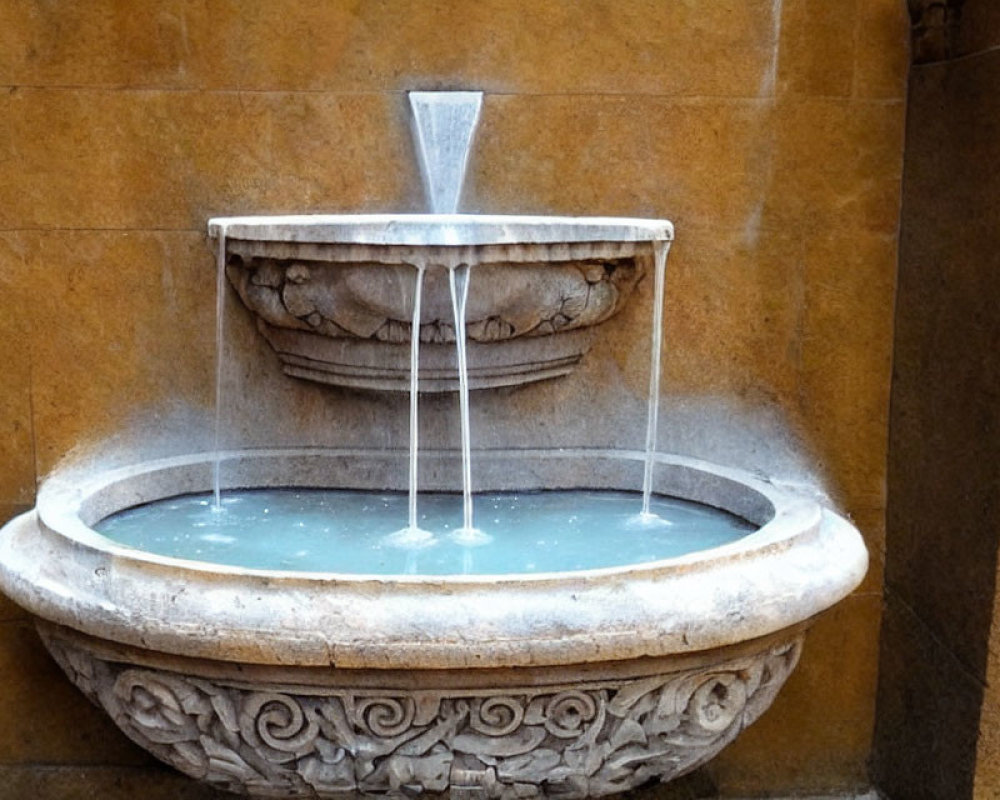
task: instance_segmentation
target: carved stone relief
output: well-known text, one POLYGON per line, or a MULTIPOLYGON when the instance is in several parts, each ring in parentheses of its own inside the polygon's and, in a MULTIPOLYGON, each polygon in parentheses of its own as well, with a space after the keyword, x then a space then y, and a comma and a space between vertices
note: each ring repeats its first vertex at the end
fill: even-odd
MULTIPOLYGON (((326 336, 406 343, 410 341, 415 269, 411 266, 365 263, 335 265, 268 258, 253 258, 247 265, 240 256, 231 255, 226 273, 245 303, 270 325, 306 330, 326 336), (373 272, 378 271, 379 281, 372 281, 373 272)), ((494 342, 525 336, 538 336, 598 324, 614 314, 642 275, 634 259, 545 265, 515 264, 486 265, 475 268, 467 315, 467 336, 471 341, 494 342)), ((456 341, 445 272, 440 270, 429 273, 425 280, 423 322, 419 329, 422 343, 451 343, 456 341)))
MULTIPOLYGON (((357 260, 326 261, 243 253, 235 242, 227 257, 227 275, 246 306, 257 316, 258 326, 282 360, 285 371, 293 376, 353 387, 405 391, 409 385, 409 347, 412 323, 416 268, 408 263, 372 261, 377 251, 357 252, 357 260)), ((618 313, 646 270, 647 255, 626 256, 585 258, 552 263, 504 262, 477 265, 472 272, 466 318, 467 339, 470 344, 470 381, 472 388, 518 384, 569 372, 590 344, 582 333, 618 313)), ((427 391, 447 391, 456 388, 453 317, 446 268, 429 268, 425 271, 420 331, 422 388, 427 391)))
POLYGON ((410 796, 426 792, 447 792, 455 800, 555 797, 570 799, 618 793, 656 779, 667 781, 709 760, 768 707, 797 662, 803 640, 798 636, 753 655, 651 677, 493 690, 457 689, 416 690, 319 688, 290 685, 249 685, 236 680, 213 680, 104 660, 68 641, 46 635, 47 646, 73 682, 108 713, 130 738, 182 772, 227 790, 260 797, 410 796))

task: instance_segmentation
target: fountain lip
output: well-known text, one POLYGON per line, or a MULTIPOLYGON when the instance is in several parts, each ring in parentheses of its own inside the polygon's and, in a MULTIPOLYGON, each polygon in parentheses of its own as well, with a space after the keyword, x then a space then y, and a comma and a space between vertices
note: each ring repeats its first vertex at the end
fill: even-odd
POLYGON ((208 236, 217 239, 222 232, 230 239, 318 244, 347 244, 416 247, 420 246, 457 247, 501 245, 545 245, 599 242, 638 243, 673 240, 674 227, 669 220, 618 217, 449 214, 402 214, 331 214, 221 217, 209 219, 208 236))

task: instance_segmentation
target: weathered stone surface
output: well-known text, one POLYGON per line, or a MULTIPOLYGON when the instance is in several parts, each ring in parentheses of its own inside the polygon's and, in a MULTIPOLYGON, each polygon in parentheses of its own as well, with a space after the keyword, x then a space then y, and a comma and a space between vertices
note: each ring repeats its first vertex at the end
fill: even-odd
POLYGON ((274 6, 219 0, 194 6, 179 0, 161 3, 149 14, 135 14, 126 3, 104 0, 79 8, 57 8, 36 0, 15 0, 5 5, 4 48, 0 71, 5 82, 83 86, 262 91, 291 90, 368 92, 464 85, 521 93, 584 92, 746 96, 755 94, 772 57, 773 3, 769 0, 729 0, 708 6, 628 0, 585 7, 569 0, 488 0, 473 5, 457 2, 414 5, 410 0, 371 4, 353 1, 318 4, 297 0, 274 6))
MULTIPOLYGON (((116 763, 123 765, 148 763, 150 758, 118 733, 107 717, 75 691, 70 690, 40 643, 31 623, 26 618, 14 621, 0 621, 0 683, 5 687, 0 697, 0 764, 35 764, 51 762, 86 764, 116 763)), ((0 798, 17 797, 6 793, 6 787, 0 785, 0 798)))

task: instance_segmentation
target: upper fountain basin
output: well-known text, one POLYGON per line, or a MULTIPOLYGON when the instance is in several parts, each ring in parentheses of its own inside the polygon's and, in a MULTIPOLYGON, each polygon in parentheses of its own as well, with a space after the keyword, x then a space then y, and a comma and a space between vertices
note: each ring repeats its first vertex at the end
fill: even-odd
POLYGON ((653 263, 655 247, 665 248, 674 236, 670 221, 626 218, 457 215, 334 215, 235 217, 210 219, 209 235, 224 243, 226 273, 289 375, 335 385, 376 390, 408 391, 410 383, 410 349, 413 325, 417 270, 424 270, 419 333, 421 348, 419 379, 421 392, 456 390, 455 325, 446 269, 469 265, 471 273, 465 317, 470 389, 510 386, 568 374, 591 346, 595 327, 619 312, 653 263))

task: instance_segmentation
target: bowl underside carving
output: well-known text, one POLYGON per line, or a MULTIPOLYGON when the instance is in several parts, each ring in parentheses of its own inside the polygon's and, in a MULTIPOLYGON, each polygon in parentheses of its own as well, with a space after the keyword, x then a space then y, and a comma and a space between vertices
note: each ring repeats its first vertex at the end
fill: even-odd
POLYGON ((656 780, 666 781, 690 771, 715 755, 767 709, 798 661, 802 643, 801 631, 771 638, 737 655, 724 649, 699 655, 698 663, 659 661, 658 671, 627 678, 594 676, 548 685, 539 680, 489 689, 462 685, 466 673, 449 674, 446 687, 415 689, 386 686, 301 685, 292 669, 269 681, 251 681, 235 665, 213 664, 210 677, 178 672, 176 659, 164 670, 149 653, 136 665, 121 650, 108 654, 82 637, 42 625, 43 641, 71 680, 135 742, 185 774, 227 790, 251 796, 333 798, 356 796, 407 796, 444 792, 456 800, 515 800, 538 797, 583 798, 617 793, 656 780))

